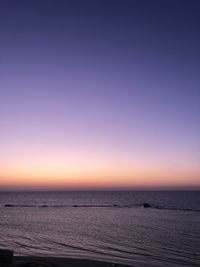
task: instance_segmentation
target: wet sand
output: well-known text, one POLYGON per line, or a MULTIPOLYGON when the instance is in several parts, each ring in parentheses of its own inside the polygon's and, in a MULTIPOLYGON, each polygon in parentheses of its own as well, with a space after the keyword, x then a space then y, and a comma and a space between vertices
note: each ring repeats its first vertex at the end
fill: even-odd
POLYGON ((14 259, 13 263, 13 267, 69 267, 118 267, 130 267, 130 265, 117 264, 108 262, 99 261, 83 259, 74 259, 58 257, 31 257, 15 256, 14 259))

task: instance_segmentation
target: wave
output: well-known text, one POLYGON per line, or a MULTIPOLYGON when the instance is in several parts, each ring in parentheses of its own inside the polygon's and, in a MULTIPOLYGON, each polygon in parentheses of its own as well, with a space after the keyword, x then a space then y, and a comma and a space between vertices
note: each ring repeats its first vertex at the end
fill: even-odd
POLYGON ((79 204, 69 205, 32 205, 16 204, 5 204, 4 207, 17 207, 21 208, 25 207, 30 208, 34 207, 41 208, 81 208, 85 207, 94 208, 92 207, 101 208, 109 208, 113 207, 124 208, 130 208, 134 206, 140 206, 140 204, 132 205, 120 205, 116 204, 110 205, 86 205, 82 204, 78 205, 79 204))
POLYGON ((200 212, 200 210, 199 209, 185 208, 180 208, 166 207, 160 206, 156 206, 152 208, 164 210, 168 210, 183 211, 189 211, 200 212))
POLYGON ((172 207, 168 207, 152 205, 145 203, 139 204, 124 204, 122 205, 118 204, 100 205, 86 205, 82 204, 66 205, 35 205, 17 204, 5 204, 4 207, 9 208, 133 208, 140 207, 153 209, 179 211, 187 211, 200 212, 200 209, 186 208, 172 207))

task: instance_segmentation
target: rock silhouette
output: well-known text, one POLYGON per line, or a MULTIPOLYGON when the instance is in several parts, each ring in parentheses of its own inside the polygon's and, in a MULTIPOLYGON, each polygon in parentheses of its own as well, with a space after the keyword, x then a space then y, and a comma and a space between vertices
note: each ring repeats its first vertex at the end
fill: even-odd
POLYGON ((152 206, 150 204, 146 203, 144 203, 143 206, 145 208, 150 208, 152 206))

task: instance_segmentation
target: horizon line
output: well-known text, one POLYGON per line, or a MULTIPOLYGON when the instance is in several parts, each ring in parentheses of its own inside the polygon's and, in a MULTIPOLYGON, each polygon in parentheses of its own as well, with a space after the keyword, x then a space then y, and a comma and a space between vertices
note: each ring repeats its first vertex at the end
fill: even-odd
POLYGON ((143 192, 147 191, 152 192, 161 192, 172 191, 176 192, 177 191, 181 192, 194 191, 200 191, 200 187, 196 187, 196 188, 191 187, 185 188, 187 187, 183 187, 179 188, 85 188, 83 189, 79 188, 63 189, 59 188, 55 189, 47 188, 17 188, 19 189, 13 188, 14 189, 10 188, 1 189, 0 187, 0 193, 20 192, 143 192))

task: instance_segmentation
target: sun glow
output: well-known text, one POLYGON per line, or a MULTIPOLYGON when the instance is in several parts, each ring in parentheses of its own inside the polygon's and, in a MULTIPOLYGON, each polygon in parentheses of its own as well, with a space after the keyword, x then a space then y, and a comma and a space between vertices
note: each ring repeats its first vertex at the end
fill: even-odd
POLYGON ((80 154, 62 155, 59 157, 40 153, 40 155, 33 156, 22 155, 13 161, 6 160, 1 162, 1 175, 0 186, 3 187, 9 186, 16 187, 25 187, 75 188, 129 188, 146 187, 179 186, 181 183, 183 186, 194 185, 198 182, 198 177, 199 171, 198 166, 188 166, 177 169, 172 167, 169 169, 169 165, 163 163, 159 165, 152 161, 141 161, 131 158, 124 160, 114 157, 114 155, 110 158, 102 157, 102 155, 95 155, 85 154, 84 156, 80 154))

